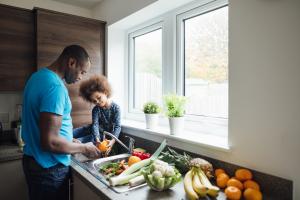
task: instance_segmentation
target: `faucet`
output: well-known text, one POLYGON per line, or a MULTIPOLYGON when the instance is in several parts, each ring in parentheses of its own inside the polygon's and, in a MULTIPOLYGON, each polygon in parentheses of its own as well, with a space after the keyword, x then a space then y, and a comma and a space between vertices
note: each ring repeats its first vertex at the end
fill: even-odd
POLYGON ((105 138, 105 135, 108 135, 113 138, 123 147, 131 154, 133 152, 135 140, 132 138, 128 136, 124 136, 127 138, 129 138, 129 143, 128 147, 114 135, 112 133, 105 131, 103 133, 105 138))

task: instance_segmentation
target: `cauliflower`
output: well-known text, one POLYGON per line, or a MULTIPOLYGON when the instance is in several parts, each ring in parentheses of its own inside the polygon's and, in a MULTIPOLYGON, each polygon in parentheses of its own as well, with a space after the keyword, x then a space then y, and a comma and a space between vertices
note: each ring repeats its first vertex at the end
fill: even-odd
POLYGON ((178 170, 171 166, 167 163, 160 160, 155 160, 151 165, 150 167, 146 168, 143 172, 144 177, 148 185, 153 189, 159 191, 161 191, 172 187, 181 180, 181 175, 178 171, 178 170))
POLYGON ((168 166, 165 171, 164 175, 170 177, 170 176, 174 176, 175 174, 174 168, 172 166, 168 166))
POLYGON ((168 166, 168 163, 165 162, 157 159, 157 160, 154 161, 154 165, 168 166))
POLYGON ((161 172, 159 171, 155 171, 152 173, 153 177, 158 178, 162 178, 163 176, 161 172))
POLYGON ((174 168, 167 163, 160 160, 155 160, 153 164, 154 173, 155 171, 159 171, 163 176, 174 176, 175 174, 174 168))

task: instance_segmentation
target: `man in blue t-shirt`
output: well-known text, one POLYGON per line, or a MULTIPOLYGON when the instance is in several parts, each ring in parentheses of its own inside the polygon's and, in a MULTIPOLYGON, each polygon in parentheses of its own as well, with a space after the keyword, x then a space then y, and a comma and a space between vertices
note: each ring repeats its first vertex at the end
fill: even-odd
POLYGON ((29 192, 29 196, 31 200, 44 200, 49 199, 54 200, 67 200, 69 192, 68 189, 69 176, 70 154, 75 153, 82 153, 95 157, 100 156, 99 150, 91 143, 84 144, 73 142, 71 111, 72 107, 68 92, 63 80, 68 84, 74 83, 82 79, 82 76, 90 69, 90 59, 85 49, 77 45, 72 45, 66 47, 56 61, 49 66, 39 70, 32 75, 26 84, 23 99, 22 128, 22 137, 25 143, 24 149, 23 168, 28 186, 29 192))

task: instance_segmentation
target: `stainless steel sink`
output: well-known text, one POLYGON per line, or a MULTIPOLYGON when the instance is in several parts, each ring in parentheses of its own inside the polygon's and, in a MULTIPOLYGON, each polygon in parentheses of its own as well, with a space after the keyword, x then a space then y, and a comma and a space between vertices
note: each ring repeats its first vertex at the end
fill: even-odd
POLYGON ((72 158, 73 161, 75 162, 90 173, 96 178, 106 185, 110 188, 117 193, 127 192, 128 191, 133 190, 140 187, 144 186, 147 184, 143 184, 138 186, 132 187, 127 186, 129 185, 120 186, 116 186, 112 187, 109 183, 105 176, 101 173, 99 171, 100 167, 111 162, 118 162, 131 156, 130 154, 124 153, 125 154, 121 154, 113 156, 103 158, 99 158, 99 159, 82 162, 74 156, 72 158))

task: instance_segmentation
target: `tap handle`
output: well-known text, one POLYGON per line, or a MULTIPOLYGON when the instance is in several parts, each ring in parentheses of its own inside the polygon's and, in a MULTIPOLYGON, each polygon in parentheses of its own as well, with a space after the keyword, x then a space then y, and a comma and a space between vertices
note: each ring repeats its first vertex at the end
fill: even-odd
POLYGON ((130 153, 132 153, 134 148, 135 141, 132 137, 126 136, 124 137, 129 138, 129 142, 128 146, 130 153))

